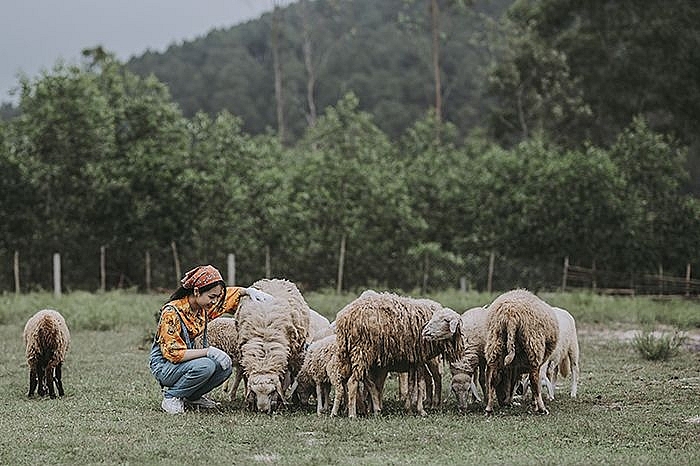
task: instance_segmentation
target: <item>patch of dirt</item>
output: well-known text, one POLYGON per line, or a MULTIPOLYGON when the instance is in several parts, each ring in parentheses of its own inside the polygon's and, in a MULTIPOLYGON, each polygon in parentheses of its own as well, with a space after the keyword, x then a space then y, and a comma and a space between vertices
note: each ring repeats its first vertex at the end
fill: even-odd
MULTIPOLYGON (((608 327, 601 325, 586 325, 578 326, 577 331, 579 337, 585 337, 595 339, 606 340, 615 339, 624 342, 631 342, 638 333, 645 330, 640 327, 636 327, 629 325, 618 324, 613 327, 608 327)), ((678 332, 685 337, 685 341, 682 347, 693 352, 700 352, 700 328, 678 332)), ((671 336, 676 333, 676 329, 669 326, 659 326, 651 333, 658 337, 665 335, 671 336)))

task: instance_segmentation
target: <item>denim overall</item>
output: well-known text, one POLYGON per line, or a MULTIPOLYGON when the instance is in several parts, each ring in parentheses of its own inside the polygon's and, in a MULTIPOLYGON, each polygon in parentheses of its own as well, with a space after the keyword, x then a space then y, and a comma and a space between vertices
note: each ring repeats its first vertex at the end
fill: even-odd
MULTIPOLYGON (((164 397, 170 397, 185 398, 191 401, 196 400, 224 382, 232 373, 231 367, 225 370, 214 361, 206 356, 178 363, 174 363, 168 360, 163 355, 155 335, 150 355, 150 369, 156 379, 164 389, 164 397)), ((182 335, 188 349, 194 349, 194 344, 180 314, 177 309, 173 308, 180 321, 182 330, 182 335)), ((208 347, 206 324, 205 325, 203 344, 204 348, 208 347)))

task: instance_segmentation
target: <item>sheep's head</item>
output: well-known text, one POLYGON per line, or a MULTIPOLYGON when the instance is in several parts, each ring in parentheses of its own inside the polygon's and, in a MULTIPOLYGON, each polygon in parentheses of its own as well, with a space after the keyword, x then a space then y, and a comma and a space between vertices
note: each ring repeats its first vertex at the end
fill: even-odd
POLYGON ((460 412, 466 411, 468 404, 471 391, 472 378, 472 374, 464 372, 458 372, 453 375, 451 381, 451 389, 457 400, 458 404, 458 408, 460 412))
POLYGON ((258 374, 252 376, 248 379, 246 401, 251 409, 256 408, 258 412, 264 412, 269 414, 276 410, 279 405, 285 401, 282 391, 282 387, 280 377, 275 374, 258 374))
POLYGON ((443 308, 433 313, 433 314, 429 321, 425 325, 422 330, 422 336, 424 339, 434 341, 450 339, 460 330, 461 316, 456 312, 449 308, 443 308))

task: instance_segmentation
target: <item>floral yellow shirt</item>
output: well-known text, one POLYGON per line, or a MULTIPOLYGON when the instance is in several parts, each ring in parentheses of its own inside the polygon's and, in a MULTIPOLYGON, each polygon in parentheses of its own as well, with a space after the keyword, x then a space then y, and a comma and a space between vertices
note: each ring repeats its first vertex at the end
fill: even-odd
POLYGON ((239 304, 244 288, 238 287, 227 287, 225 299, 222 306, 214 307, 209 313, 206 319, 203 312, 193 311, 186 297, 166 303, 161 309, 161 316, 157 332, 157 337, 163 357, 174 363, 179 363, 184 356, 184 352, 188 349, 181 326, 181 322, 175 310, 178 312, 188 332, 191 341, 204 332, 206 321, 215 319, 225 313, 231 313, 235 312, 239 304))

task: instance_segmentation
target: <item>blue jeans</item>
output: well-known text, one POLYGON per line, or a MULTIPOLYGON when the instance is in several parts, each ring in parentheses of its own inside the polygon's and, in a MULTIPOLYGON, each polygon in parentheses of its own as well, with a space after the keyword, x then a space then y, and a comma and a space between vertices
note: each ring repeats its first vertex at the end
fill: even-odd
POLYGON ((197 399, 223 383, 232 373, 231 367, 225 370, 209 357, 203 357, 175 364, 162 357, 151 359, 151 370, 155 378, 162 386, 167 387, 164 397, 172 397, 185 398, 192 401, 197 399))

